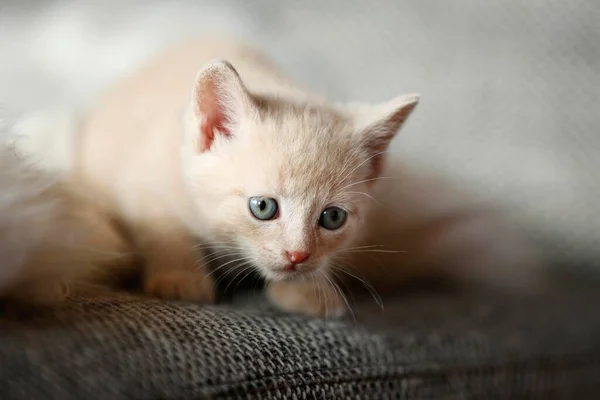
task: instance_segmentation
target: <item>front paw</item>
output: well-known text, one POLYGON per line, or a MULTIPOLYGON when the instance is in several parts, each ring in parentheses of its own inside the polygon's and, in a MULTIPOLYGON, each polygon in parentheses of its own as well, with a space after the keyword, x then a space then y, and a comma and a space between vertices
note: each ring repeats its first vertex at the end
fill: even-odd
POLYGON ((214 280, 202 270, 195 271, 185 270, 171 270, 153 273, 146 277, 144 286, 144 290, 147 295, 164 299, 189 301, 203 303, 214 303, 215 297, 214 280))
POLYGON ((318 285, 311 281, 283 281, 279 282, 273 282, 268 285, 267 294, 270 300, 277 306, 285 311, 310 316, 341 317, 346 313, 346 307, 343 295, 333 286, 322 283, 318 285))

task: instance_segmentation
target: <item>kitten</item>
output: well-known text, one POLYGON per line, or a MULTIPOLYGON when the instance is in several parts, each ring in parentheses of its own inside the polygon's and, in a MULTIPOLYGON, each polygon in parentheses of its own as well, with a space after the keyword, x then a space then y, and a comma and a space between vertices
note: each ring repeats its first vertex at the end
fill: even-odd
POLYGON ((104 212, 98 212, 92 204, 72 191, 54 175, 39 170, 33 161, 22 157, 11 143, 20 141, 7 127, 3 127, 0 136, 2 140, 0 146, 0 298, 35 304, 53 304, 65 298, 71 286, 99 275, 95 273, 95 267, 99 267, 104 263, 113 263, 125 249, 120 240, 106 224, 104 212))
POLYGON ((88 185, 109 200, 105 205, 121 218, 133 239, 131 245, 145 257, 144 288, 148 295, 204 302, 214 302, 214 280, 206 265, 210 259, 217 261, 217 269, 237 268, 236 277, 254 268, 269 281, 268 296, 283 309, 310 315, 341 315, 347 304, 332 275, 351 277, 360 274, 389 283, 406 274, 441 264, 460 265, 461 256, 476 273, 478 260, 490 255, 494 261, 486 264, 493 271, 497 260, 487 242, 462 247, 460 242, 483 235, 461 233, 461 226, 480 228, 487 225, 459 200, 447 206, 444 192, 435 192, 422 180, 401 169, 402 174, 386 164, 389 145, 418 102, 418 95, 404 95, 377 105, 336 105, 300 88, 279 73, 269 61, 250 48, 228 41, 197 40, 172 49, 115 86, 82 122, 77 138, 72 180, 88 185), (467 225, 449 215, 467 215, 467 225), (453 255, 455 263, 446 262, 445 257, 453 255), (208 247, 214 252, 211 257, 204 254, 208 247), (370 256, 386 256, 373 260, 370 256))

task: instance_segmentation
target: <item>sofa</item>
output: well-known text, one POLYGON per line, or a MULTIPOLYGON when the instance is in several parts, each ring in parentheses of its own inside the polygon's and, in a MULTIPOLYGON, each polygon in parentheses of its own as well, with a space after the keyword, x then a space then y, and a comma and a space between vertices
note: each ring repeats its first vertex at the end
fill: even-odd
POLYGON ((248 288, 218 305, 208 306, 155 300, 128 293, 110 293, 74 298, 57 309, 4 309, 0 317, 0 397, 4 400, 40 399, 75 400, 252 398, 271 399, 315 398, 322 399, 364 398, 373 399, 596 399, 600 390, 600 290, 583 286, 529 295, 510 296, 437 287, 403 291, 401 295, 383 299, 383 310, 371 297, 354 298, 354 314, 342 319, 309 318, 282 313, 268 304, 260 293, 248 288))

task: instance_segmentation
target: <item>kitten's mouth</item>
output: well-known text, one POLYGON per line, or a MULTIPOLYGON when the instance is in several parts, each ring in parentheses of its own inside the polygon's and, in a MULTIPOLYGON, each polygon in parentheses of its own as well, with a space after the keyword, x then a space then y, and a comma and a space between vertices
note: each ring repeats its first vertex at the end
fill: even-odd
POLYGON ((295 264, 289 264, 278 270, 281 272, 292 273, 297 272, 299 268, 298 268, 299 266, 295 264))
POLYGON ((276 280, 289 280, 310 275, 316 269, 301 265, 288 264, 284 267, 273 269, 271 273, 271 279, 276 280))
POLYGON ((279 276, 290 277, 297 276, 303 274, 301 271, 296 268, 292 267, 282 267, 284 268, 279 268, 274 270, 273 272, 277 274, 279 276))

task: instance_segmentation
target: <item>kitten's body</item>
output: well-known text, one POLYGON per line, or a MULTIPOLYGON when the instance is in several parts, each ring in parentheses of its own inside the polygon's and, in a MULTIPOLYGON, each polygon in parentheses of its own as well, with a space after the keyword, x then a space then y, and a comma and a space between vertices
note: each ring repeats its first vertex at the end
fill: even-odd
POLYGON ((211 243, 217 255, 229 256, 228 264, 243 267, 253 264, 268 278, 276 279, 268 288, 273 300, 284 308, 309 314, 338 313, 344 308, 343 300, 324 275, 329 271, 341 276, 355 274, 389 284, 435 265, 458 266, 469 265, 468 276, 506 264, 505 255, 518 256, 509 263, 512 271, 531 260, 520 251, 526 248, 503 227, 495 228, 487 211, 477 212, 470 203, 411 173, 390 156, 385 170, 382 157, 391 140, 416 103, 416 97, 402 97, 378 106, 328 106, 322 98, 303 91, 279 74, 273 66, 254 51, 231 42, 200 40, 175 48, 114 88, 84 120, 78 139, 73 178, 97 191, 131 231, 132 246, 146 257, 145 290, 152 295, 212 302, 213 284, 200 253, 191 250, 199 241, 211 243), (248 211, 248 197, 267 196, 277 199, 282 213, 270 221, 255 221, 248 211), (348 208, 348 223, 337 232, 325 230, 316 223, 325 208, 332 205, 348 208), (308 261, 298 263, 298 270, 313 271, 312 279, 281 271, 288 250, 310 254, 308 261), (216 59, 225 59, 233 64, 235 71, 226 64, 212 64, 197 75, 199 69, 216 59), (497 242, 513 247, 508 252, 495 249, 497 242), (316 295, 317 288, 329 293, 316 295), (292 281, 279 278, 298 277, 292 281))

